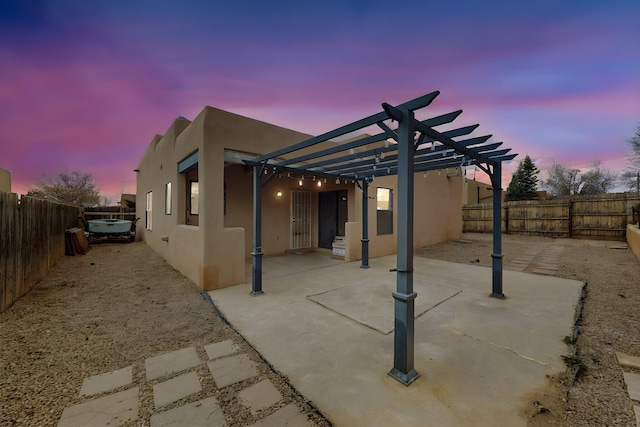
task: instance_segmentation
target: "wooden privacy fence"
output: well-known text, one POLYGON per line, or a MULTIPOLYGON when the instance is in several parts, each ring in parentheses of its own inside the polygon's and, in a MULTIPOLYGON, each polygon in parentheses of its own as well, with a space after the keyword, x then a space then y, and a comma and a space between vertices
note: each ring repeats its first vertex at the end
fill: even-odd
MULTIPOLYGON (((502 212, 502 232, 507 233, 591 239, 625 240, 627 224, 635 222, 634 213, 640 203, 640 196, 625 194, 608 194, 596 197, 533 201, 505 202, 502 212)), ((493 209, 491 204, 477 204, 463 206, 463 232, 491 232, 493 209)))
POLYGON ((53 265, 65 255, 65 230, 76 225, 80 211, 78 207, 27 197, 18 198, 18 194, 0 192, 0 312, 6 310, 19 298, 24 295, 47 274, 53 265))

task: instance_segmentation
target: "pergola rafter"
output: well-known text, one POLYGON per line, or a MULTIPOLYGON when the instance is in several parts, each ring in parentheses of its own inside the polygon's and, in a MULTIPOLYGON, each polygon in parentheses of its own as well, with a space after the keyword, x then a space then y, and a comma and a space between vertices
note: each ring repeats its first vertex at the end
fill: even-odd
POLYGON ((272 177, 284 173, 290 173, 325 178, 353 180, 361 188, 363 197, 362 226, 362 268, 368 268, 368 214, 367 210, 368 186, 377 176, 398 175, 397 252, 397 290, 393 294, 395 301, 394 366, 389 374, 407 386, 419 376, 413 367, 414 300, 417 294, 413 291, 413 210, 414 200, 413 187, 414 173, 477 166, 490 176, 493 189, 493 219, 492 288, 491 297, 504 298, 502 289, 501 206, 501 183, 502 163, 513 159, 518 155, 510 153, 510 149, 500 149, 502 142, 488 142, 492 135, 457 139, 472 133, 479 125, 466 126, 441 132, 433 128, 455 121, 462 114, 460 110, 424 120, 416 120, 414 112, 430 105, 440 92, 436 91, 396 106, 382 103, 383 111, 299 143, 244 161, 254 168, 254 228, 252 278, 252 295, 262 295, 261 191, 272 177), (374 125, 384 131, 372 136, 367 135, 342 143, 335 143, 333 139, 365 130, 374 125), (390 119, 399 125, 394 131, 386 122, 390 119), (312 150, 318 144, 323 144, 322 149, 312 150))

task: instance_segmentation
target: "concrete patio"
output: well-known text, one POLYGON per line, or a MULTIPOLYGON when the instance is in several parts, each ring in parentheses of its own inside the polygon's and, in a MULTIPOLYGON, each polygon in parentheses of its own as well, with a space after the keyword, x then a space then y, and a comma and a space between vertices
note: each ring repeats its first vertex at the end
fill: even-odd
POLYGON ((527 421, 526 409, 534 392, 546 385, 546 377, 566 370, 561 357, 569 352, 563 338, 571 334, 583 282, 504 270, 504 300, 491 298, 491 272, 489 268, 419 258, 415 258, 414 286, 418 296, 416 300, 415 367, 421 376, 408 388, 387 375, 393 364, 393 300, 391 293, 395 287, 395 274, 388 271, 396 265, 396 256, 371 259, 370 269, 360 269, 358 264, 332 260, 327 254, 304 254, 264 257, 263 296, 250 296, 251 283, 209 292, 210 296, 231 323, 275 368, 281 372, 337 426, 433 425, 438 426, 494 426, 499 419, 500 425, 525 426, 527 421))

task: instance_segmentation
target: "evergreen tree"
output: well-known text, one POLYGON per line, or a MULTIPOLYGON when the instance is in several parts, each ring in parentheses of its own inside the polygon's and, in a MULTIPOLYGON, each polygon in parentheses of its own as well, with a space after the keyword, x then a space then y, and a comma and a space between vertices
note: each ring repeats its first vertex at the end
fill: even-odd
POLYGON ((540 172, 528 155, 522 160, 521 160, 516 171, 512 174, 512 179, 506 191, 506 201, 527 200, 535 200, 537 197, 537 187, 539 180, 538 176, 540 172))

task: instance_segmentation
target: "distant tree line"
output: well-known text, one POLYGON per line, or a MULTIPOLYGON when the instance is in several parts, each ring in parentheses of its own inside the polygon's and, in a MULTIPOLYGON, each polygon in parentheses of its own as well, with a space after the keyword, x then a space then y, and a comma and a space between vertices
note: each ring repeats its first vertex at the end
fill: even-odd
POLYGON ((557 197, 576 195, 582 195, 586 196, 607 193, 613 190, 617 183, 622 184, 629 191, 640 191, 640 124, 634 136, 627 140, 630 150, 627 156, 627 165, 623 173, 618 175, 603 167, 599 160, 594 161, 589 169, 585 171, 560 164, 554 160, 551 167, 547 170, 546 179, 540 180, 538 176, 540 172, 528 155, 520 162, 506 191, 506 201, 525 200, 533 200, 537 198, 538 184, 552 196, 557 197))

